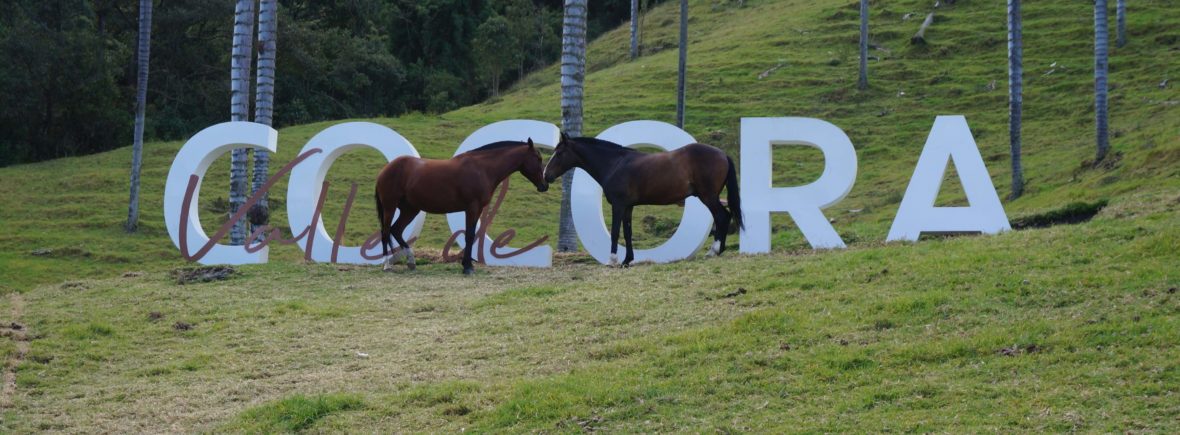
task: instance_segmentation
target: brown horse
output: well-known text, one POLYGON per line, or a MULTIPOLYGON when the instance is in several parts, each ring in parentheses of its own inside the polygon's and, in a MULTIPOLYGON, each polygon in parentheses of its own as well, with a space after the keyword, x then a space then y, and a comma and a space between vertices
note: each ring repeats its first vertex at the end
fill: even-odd
POLYGON ((546 182, 551 182, 572 168, 582 168, 602 187, 605 198, 612 206, 611 245, 611 263, 616 263, 620 222, 622 226, 627 250, 623 265, 628 266, 634 259, 632 240, 632 212, 635 205, 666 205, 682 203, 689 196, 697 196, 713 215, 715 241, 710 250, 711 254, 719 254, 724 251, 731 217, 739 228, 744 228, 740 204, 739 190, 733 161, 720 149, 705 144, 691 144, 669 152, 645 153, 604 140, 584 137, 571 138, 564 134, 545 168, 544 175, 546 182), (728 189, 728 212, 719 199, 722 188, 728 189))
POLYGON ((390 270, 393 263, 401 257, 407 257, 407 267, 412 270, 416 265, 412 250, 402 236, 404 229, 420 212, 437 213, 466 212, 465 244, 462 263, 464 274, 473 274, 472 255, 477 221, 490 200, 497 185, 515 172, 519 172, 532 182, 540 192, 545 192, 549 186, 543 179, 542 157, 530 138, 527 142, 506 141, 489 144, 446 160, 433 160, 407 156, 398 157, 383 168, 377 178, 375 198, 382 234, 383 255, 388 255, 393 248, 392 236, 401 248, 385 261, 385 270, 390 270), (396 221, 391 223, 395 210, 400 212, 396 221))

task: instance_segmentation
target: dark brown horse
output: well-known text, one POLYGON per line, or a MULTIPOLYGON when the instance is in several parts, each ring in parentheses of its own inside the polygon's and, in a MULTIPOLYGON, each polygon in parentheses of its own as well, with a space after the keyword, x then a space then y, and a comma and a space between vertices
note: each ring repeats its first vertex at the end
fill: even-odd
POLYGON ((466 212, 465 244, 462 263, 464 274, 473 274, 472 253, 477 221, 490 200, 497 185, 515 172, 519 172, 532 182, 540 192, 545 192, 549 186, 543 179, 542 157, 530 138, 526 143, 509 141, 492 143, 446 160, 433 160, 407 156, 398 157, 383 168, 377 178, 375 195, 379 221, 381 226, 383 254, 388 255, 393 248, 392 237, 401 248, 386 260, 385 269, 390 270, 393 263, 402 257, 407 257, 407 268, 415 269, 415 261, 412 250, 403 238, 403 231, 419 212, 436 213, 466 212), (391 223, 395 210, 400 212, 396 221, 391 223))
POLYGON ((572 168, 582 168, 602 187, 605 198, 612 205, 611 248, 611 263, 617 262, 617 249, 620 223, 622 226, 626 245, 626 255, 622 265, 628 266, 634 259, 632 240, 632 212, 635 205, 665 205, 682 203, 689 196, 697 196, 713 215, 714 222, 712 254, 720 254, 724 249, 731 218, 739 228, 744 228, 740 206, 740 195, 733 161, 720 149, 705 144, 691 144, 669 152, 645 153, 607 141, 593 138, 571 138, 564 134, 545 168, 545 182, 551 182, 572 168), (722 188, 728 189, 728 210, 721 204, 720 195, 722 188))

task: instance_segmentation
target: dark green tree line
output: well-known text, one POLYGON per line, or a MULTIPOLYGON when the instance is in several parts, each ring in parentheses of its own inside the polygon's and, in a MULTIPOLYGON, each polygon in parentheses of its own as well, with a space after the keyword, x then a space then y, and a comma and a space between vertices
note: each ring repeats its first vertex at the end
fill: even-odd
MULTIPOLYGON (((273 123, 277 127, 322 120, 396 115, 410 111, 441 112, 479 102, 533 70, 556 61, 560 52, 561 0, 280 0, 277 57, 273 123), (492 39, 478 40, 481 25, 492 39)), ((137 75, 138 3, 107 0, 6 0, 0 6, 0 84, 0 166, 103 151, 131 144, 137 75)), ((229 54, 233 28, 234 3, 220 0, 154 0, 151 59, 152 83, 147 93, 146 140, 182 139, 209 125, 227 120, 229 54)), ((595 0, 587 27, 591 38, 629 20, 629 0, 595 0)))

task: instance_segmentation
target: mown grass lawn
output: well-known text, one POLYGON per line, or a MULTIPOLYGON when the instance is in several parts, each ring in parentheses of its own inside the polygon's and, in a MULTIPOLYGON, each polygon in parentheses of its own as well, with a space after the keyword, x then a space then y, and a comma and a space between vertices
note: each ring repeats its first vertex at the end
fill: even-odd
MULTIPOLYGON (((1091 4, 1052 0, 1025 4, 1026 79, 1024 147, 1027 195, 1009 201, 1004 4, 966 1, 939 9, 925 48, 907 42, 930 3, 908 0, 873 5, 871 90, 856 92, 856 11, 854 1, 789 1, 693 2, 687 131, 737 157, 742 116, 806 116, 823 118, 845 129, 858 149, 859 177, 848 199, 825 211, 850 249, 814 253, 786 216, 775 217, 772 255, 707 258, 621 270, 593 264, 584 254, 560 256, 552 269, 481 268, 476 278, 463 278, 454 264, 425 264, 415 272, 382 273, 377 267, 304 263, 295 246, 273 247, 269 264, 243 267, 230 280, 178 286, 168 272, 185 265, 164 230, 161 199, 168 168, 181 142, 147 144, 141 233, 124 235, 128 149, 0 169, 0 321, 11 315, 29 338, 26 355, 12 339, 0 340, 0 352, 14 367, 15 385, 0 412, 0 431, 125 432, 244 431, 441 432, 714 431, 729 432, 1006 431, 1177 432, 1180 427, 1180 276, 1176 275, 1180 242, 1180 90, 1160 84, 1180 67, 1180 13, 1166 0, 1135 2, 1129 21, 1131 43, 1111 55, 1112 160, 1093 166, 1091 4), (927 238, 916 244, 882 243, 934 119, 939 114, 965 114, 1010 218, 1041 215, 1077 201, 1110 203, 1091 222, 986 236, 927 238)), ((606 34, 590 47, 585 130, 589 135, 633 118, 671 121, 674 114, 676 7, 666 3, 644 18, 645 57, 627 62, 625 28, 606 34)), ((428 157, 447 158, 465 135, 501 119, 560 120, 556 67, 532 75, 501 98, 446 114, 369 120, 396 129, 428 157)), ((521 241, 555 235, 559 189, 540 195, 517 176, 492 233, 516 227, 521 241)), ((374 151, 345 155, 332 170, 325 221, 339 220, 349 185, 357 182, 363 199, 383 161, 374 151)), ((778 147, 774 165, 776 187, 808 183, 822 171, 822 156, 803 147, 778 147)), ((637 212, 637 245, 659 244, 681 209, 654 206, 637 212)), ((337 121, 282 128, 275 167, 293 158, 310 137, 337 121)), ((207 229, 219 224, 227 176, 213 174, 204 181, 201 207, 207 229)), ((375 227, 372 205, 360 199, 350 215, 345 242, 358 245, 375 227)), ((437 252, 449 234, 441 216, 431 216, 419 242, 421 252, 437 252)), ((954 171, 949 171, 938 205, 965 205, 954 171)), ((273 224, 286 225, 285 179, 275 189, 273 224)))

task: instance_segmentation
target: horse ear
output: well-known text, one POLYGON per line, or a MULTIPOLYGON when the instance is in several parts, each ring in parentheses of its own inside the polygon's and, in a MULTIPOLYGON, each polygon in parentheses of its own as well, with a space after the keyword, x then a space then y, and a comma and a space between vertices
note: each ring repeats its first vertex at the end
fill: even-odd
POLYGON ((570 140, 568 134, 564 131, 562 131, 561 134, 561 138, 563 142, 570 140))
POLYGON ((527 140, 527 142, 531 149, 534 148, 534 143, 530 136, 527 140))

